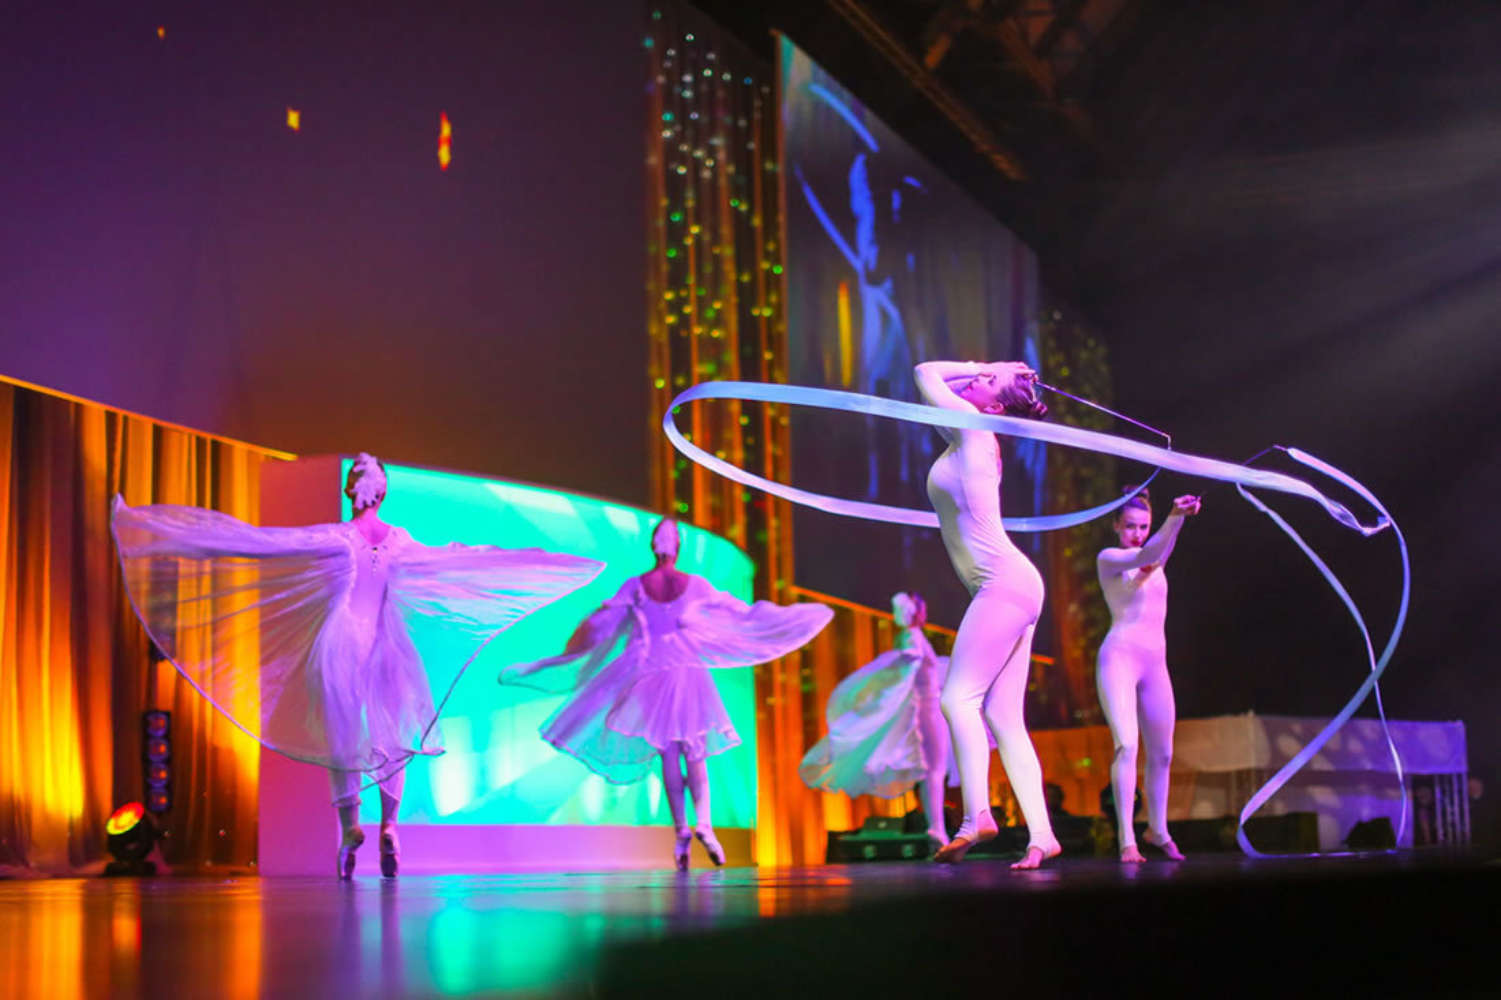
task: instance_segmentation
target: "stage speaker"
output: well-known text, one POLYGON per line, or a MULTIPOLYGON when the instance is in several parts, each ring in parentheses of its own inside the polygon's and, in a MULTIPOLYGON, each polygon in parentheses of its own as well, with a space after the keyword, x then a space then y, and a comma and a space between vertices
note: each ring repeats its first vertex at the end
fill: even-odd
POLYGON ((1382 850, 1396 848, 1396 836, 1389 817, 1382 816, 1354 824, 1344 841, 1345 846, 1353 850, 1382 850))

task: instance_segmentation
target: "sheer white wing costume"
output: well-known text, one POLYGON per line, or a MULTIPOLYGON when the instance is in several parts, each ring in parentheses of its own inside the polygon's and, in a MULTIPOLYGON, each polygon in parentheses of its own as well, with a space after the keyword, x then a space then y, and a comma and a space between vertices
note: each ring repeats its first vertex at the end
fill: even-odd
POLYGON ((418 755, 442 753, 441 737, 434 702, 424 665, 408 631, 408 620, 431 619, 472 636, 475 653, 509 625, 591 581, 604 566, 595 560, 532 549, 509 550, 491 546, 426 546, 395 526, 379 544, 370 544, 351 522, 300 527, 256 527, 220 513, 192 507, 161 505, 132 508, 116 497, 112 521, 128 596, 151 638, 191 684, 240 728, 269 748, 296 759, 336 769, 367 772, 378 781, 418 755))
POLYGON ((786 655, 811 640, 831 620, 832 610, 818 603, 782 606, 761 600, 750 606, 695 575, 678 598, 663 603, 650 597, 635 576, 584 623, 585 646, 569 654, 505 668, 499 681, 553 693, 573 693, 541 727, 542 738, 613 783, 636 782, 656 768, 656 757, 675 743, 694 761, 726 751, 741 742, 708 670, 756 665, 786 655))
MULTIPOLYGON (((808 751, 799 768, 800 777, 809 787, 856 796, 870 794, 890 798, 907 793, 938 762, 948 758, 942 747, 927 746, 922 735, 926 718, 929 732, 948 733, 938 701, 948 669, 948 657, 938 657, 921 629, 908 627, 899 632, 897 646, 843 679, 834 689, 825 709, 829 732, 808 751)), ((957 774, 950 759, 947 781, 957 786, 957 774)))

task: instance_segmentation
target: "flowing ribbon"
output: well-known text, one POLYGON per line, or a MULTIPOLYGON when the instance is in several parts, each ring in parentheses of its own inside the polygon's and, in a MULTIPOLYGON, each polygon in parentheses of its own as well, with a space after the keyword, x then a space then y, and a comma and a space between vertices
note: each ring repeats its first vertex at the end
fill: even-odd
POLYGON ((1390 731, 1380 693, 1379 680, 1390 660, 1405 622, 1410 598, 1410 563, 1407 545, 1399 527, 1376 497, 1354 478, 1329 464, 1297 448, 1275 446, 1291 458, 1326 475, 1357 493, 1379 512, 1393 531, 1398 547, 1402 570, 1401 598, 1392 631, 1379 658, 1375 654, 1369 630, 1354 600, 1338 578, 1322 559, 1290 524, 1242 485, 1236 483, 1236 489, 1247 501, 1264 514, 1301 549, 1323 576, 1349 611, 1362 637, 1369 665, 1369 674, 1356 692, 1327 724, 1250 797, 1238 816, 1237 841, 1243 852, 1252 857, 1268 857, 1254 847, 1245 833, 1245 822, 1318 753, 1350 718, 1368 695, 1374 693, 1382 731, 1394 764, 1401 801, 1401 810, 1396 837, 1398 844, 1403 838, 1409 818, 1404 775, 1400 756, 1390 731))
MULTIPOLYGON (((1396 764, 1399 784, 1403 781, 1400 758, 1389 731, 1377 684, 1396 646, 1404 624, 1410 596, 1410 564, 1405 540, 1386 509, 1367 488, 1344 472, 1299 449, 1276 446, 1294 460, 1341 483, 1366 501, 1377 512, 1376 520, 1366 524, 1344 506, 1304 480, 1278 472, 1186 453, 1096 431, 1018 418, 916 404, 845 391, 754 382, 726 381, 697 384, 676 395, 663 417, 663 432, 676 448, 693 461, 729 479, 801 505, 838 515, 936 529, 939 520, 933 511, 852 500, 811 492, 767 479, 710 454, 692 442, 676 427, 675 415, 680 406, 699 400, 722 399, 802 406, 850 412, 946 428, 985 431, 1107 454, 1190 475, 1230 483, 1300 547, 1349 609, 1365 641, 1371 672, 1356 693, 1323 729, 1248 800, 1239 817, 1237 839, 1243 851, 1253 857, 1266 857, 1250 844, 1243 823, 1320 750, 1374 690, 1387 745, 1396 764), (1251 487, 1303 497, 1320 505, 1335 520, 1368 538, 1391 527, 1398 544, 1402 568, 1402 596, 1396 621, 1380 657, 1376 658, 1364 617, 1336 575, 1286 521, 1250 492, 1251 487)), ((1003 518, 1006 531, 1037 532, 1073 527, 1117 510, 1139 491, 1140 487, 1111 502, 1064 514, 1003 518)), ((1157 433, 1171 441, 1165 433, 1050 386, 1042 386, 1157 433)), ((1400 843, 1408 819, 1404 785, 1398 835, 1400 843)))
MULTIPOLYGON (((674 418, 677 408, 694 400, 722 399, 806 406, 871 415, 940 427, 985 431, 1108 454, 1180 473, 1298 495, 1318 503, 1339 522, 1368 536, 1384 530, 1389 524, 1384 514, 1370 526, 1362 523, 1346 508, 1301 479, 1271 471, 1251 468, 1228 461, 1187 454, 1101 432, 1021 418, 942 408, 844 391, 753 382, 725 381, 701 383, 679 393, 663 416, 663 431, 676 448, 687 457, 727 478, 802 505, 844 516, 931 528, 938 527, 937 515, 931 511, 837 498, 774 482, 720 459, 689 441, 677 428, 674 418)), ((1056 530, 1084 523, 1120 508, 1132 495, 1128 494, 1108 503, 1071 513, 1003 519, 1007 531, 1032 532, 1056 530)))

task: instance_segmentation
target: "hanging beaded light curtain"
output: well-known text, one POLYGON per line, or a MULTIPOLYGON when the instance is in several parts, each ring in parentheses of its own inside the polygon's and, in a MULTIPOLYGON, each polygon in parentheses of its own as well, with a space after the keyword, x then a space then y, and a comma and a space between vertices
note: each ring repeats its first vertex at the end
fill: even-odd
MULTIPOLYGON (((752 493, 678 457, 659 432, 661 416, 673 395, 691 383, 712 379, 785 380, 785 337, 775 100, 768 67, 685 4, 649 4, 645 44, 649 66, 647 149, 647 309, 650 350, 652 482, 657 505, 740 544, 766 571, 757 585, 767 597, 786 585, 791 563, 782 502, 752 493)), ((735 405, 697 408, 687 421, 692 439, 710 450, 772 476, 785 475, 787 422, 779 408, 735 405)))
MULTIPOLYGON (((647 307, 649 346, 651 479, 656 506, 737 542, 758 565, 757 596, 786 601, 792 577, 791 517, 784 501, 745 489, 681 458, 660 433, 661 419, 672 397, 688 385, 714 378, 785 382, 786 343, 777 111, 772 68, 686 4, 663 2, 647 4, 644 43, 649 68, 646 147, 647 307)), ((823 830, 816 794, 799 783, 795 768, 804 751, 806 720, 820 702, 810 676, 814 656, 834 661, 838 651, 811 649, 756 668, 758 804, 757 859, 761 865, 821 860, 823 830)), ((787 417, 779 406, 696 406, 683 422, 692 440, 725 458, 781 481, 790 477, 787 417)))

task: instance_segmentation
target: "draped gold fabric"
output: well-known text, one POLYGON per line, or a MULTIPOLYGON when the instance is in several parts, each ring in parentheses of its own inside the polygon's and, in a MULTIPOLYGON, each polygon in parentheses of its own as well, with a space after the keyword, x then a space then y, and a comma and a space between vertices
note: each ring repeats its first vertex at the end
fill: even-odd
MULTIPOLYGON (((255 861, 258 745, 228 722, 166 662, 157 663, 124 593, 109 527, 110 500, 118 491, 132 504, 177 503, 212 508, 252 522, 258 517, 260 465, 268 459, 290 457, 154 421, 22 383, 0 380, 0 717, 0 863, 54 873, 90 870, 105 858, 104 821, 117 803, 142 798, 140 713, 148 707, 172 711, 173 807, 165 818, 164 858, 173 866, 251 866, 255 861)), ((243 652, 254 663, 253 645, 243 652)))

